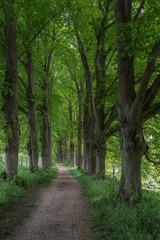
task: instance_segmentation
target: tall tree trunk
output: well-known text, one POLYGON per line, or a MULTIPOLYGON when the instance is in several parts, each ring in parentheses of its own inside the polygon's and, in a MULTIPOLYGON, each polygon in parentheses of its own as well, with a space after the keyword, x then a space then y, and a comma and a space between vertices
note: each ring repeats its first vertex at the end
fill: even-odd
MULTIPOLYGON (((73 128, 70 136, 70 157, 72 166, 76 165, 75 164, 75 154, 74 151, 75 151, 74 147, 75 149, 74 144, 74 137, 73 128)), ((69 114, 71 126, 73 126, 72 122, 73 118, 72 114, 73 116, 72 103, 70 98, 69 103, 69 114)))
POLYGON ((43 100, 41 107, 41 111, 40 109, 42 121, 41 126, 41 136, 42 154, 42 165, 44 169, 51 167, 52 163, 52 145, 51 126, 51 119, 50 114, 51 106, 50 93, 51 95, 50 76, 50 65, 53 51, 51 50, 48 55, 45 59, 44 67, 44 71, 46 75, 42 80, 41 87, 44 93, 43 100))
POLYGON ((75 166, 75 153, 74 140, 73 142, 74 137, 73 133, 71 133, 70 142, 70 154, 71 162, 72 166, 75 166))
MULTIPOLYGON (((105 119, 105 113, 106 83, 106 62, 107 54, 105 48, 105 29, 107 14, 107 10, 106 13, 102 21, 100 31, 97 38, 97 47, 95 59, 95 65, 96 83, 96 87, 95 106, 95 110, 96 134, 96 164, 97 162, 96 170, 96 174, 101 175, 105 175, 105 168, 106 148, 106 142, 105 123, 104 125, 105 119)), ((109 10, 109 6, 107 1, 108 10, 109 10)))
POLYGON ((81 57, 85 71, 86 91, 86 100, 84 110, 84 136, 84 145, 85 151, 84 160, 86 163, 84 164, 87 168, 88 175, 89 174, 95 174, 96 172, 96 165, 95 160, 96 162, 95 155, 95 120, 94 113, 95 113, 93 96, 92 83, 92 79, 91 75, 90 68, 87 57, 85 53, 84 47, 77 29, 75 29, 77 38, 78 46, 79 44, 79 49, 81 56, 81 57))
POLYGON ((5 52, 6 66, 6 70, 4 84, 5 91, 2 94, 4 100, 3 111, 5 123, 5 169, 7 177, 7 181, 11 179, 13 174, 17 174, 18 170, 18 163, 19 141, 19 137, 20 133, 18 113, 18 109, 17 88, 17 64, 16 41, 16 28, 14 8, 13 4, 6 2, 5 1, 4 12, 6 24, 5 29, 5 52))
POLYGON ((119 128, 120 146, 122 163, 121 178, 119 189, 117 196, 118 196, 122 193, 127 201, 134 202, 135 196, 141 198, 141 161, 142 155, 146 152, 148 148, 145 142, 142 131, 143 113, 143 108, 145 109, 143 105, 145 98, 145 93, 147 92, 147 88, 150 79, 154 70, 155 59, 151 60, 147 66, 146 70, 137 93, 135 91, 134 87, 135 83, 134 74, 134 58, 132 54, 132 40, 131 27, 130 23, 132 18, 132 1, 126 0, 119 1, 115 0, 115 17, 117 25, 116 24, 117 42, 117 47, 119 56, 118 63, 119 76, 120 88, 120 94, 118 114, 119 118, 119 128), (126 28, 124 27, 126 23, 126 28))
POLYGON ((87 151, 88 167, 87 172, 89 175, 96 174, 96 155, 95 140, 96 140, 95 137, 96 137, 95 134, 95 130, 96 130, 95 126, 95 122, 93 117, 91 116, 90 120, 89 121, 89 138, 87 140, 87 151))
POLYGON ((67 164, 69 164, 68 151, 67 140, 65 140, 65 160, 67 164))
POLYGON ((81 169, 82 165, 82 96, 80 91, 79 96, 79 106, 78 121, 78 150, 77 163, 78 169, 81 169))
POLYGON ((44 170, 45 170, 50 167, 51 167, 52 159, 52 151, 51 138, 51 134, 50 121, 49 116, 45 116, 45 114, 42 121, 41 132, 41 137, 42 153, 42 166, 44 170))
POLYGON ((27 150, 29 159, 29 167, 30 171, 33 171, 34 167, 33 165, 32 154, 31 138, 30 135, 30 131, 29 129, 29 134, 27 146, 27 150))
POLYGON ((29 130, 29 135, 31 143, 32 164, 35 170, 36 169, 38 168, 38 151, 37 132, 37 113, 35 104, 34 87, 34 79, 33 66, 31 50, 30 52, 29 50, 25 53, 27 53, 27 60, 26 67, 28 79, 27 94, 28 102, 28 115, 27 113, 28 118, 29 130))

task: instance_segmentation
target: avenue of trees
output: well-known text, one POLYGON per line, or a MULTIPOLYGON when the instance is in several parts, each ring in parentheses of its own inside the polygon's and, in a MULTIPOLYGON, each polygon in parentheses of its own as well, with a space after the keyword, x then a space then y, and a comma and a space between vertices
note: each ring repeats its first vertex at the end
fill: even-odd
POLYGON ((29 167, 31 171, 38 169, 38 159, 41 155, 43 170, 50 168, 53 160, 71 162, 73 166, 77 165, 78 169, 83 169, 88 175, 95 174, 100 178, 104 177, 106 169, 121 165, 121 177, 117 197, 122 194, 128 202, 132 202, 136 193, 138 198, 142 198, 141 185, 142 177, 152 172, 156 179, 159 173, 159 148, 160 98, 159 94, 160 86, 160 4, 155 0, 78 0, 34 0, 1 0, 0 7, 0 89, 1 93, 0 100, 1 113, 0 130, 0 145, 1 155, 5 157, 5 171, 8 182, 14 174, 18 174, 18 157, 20 153, 29 157, 29 167))

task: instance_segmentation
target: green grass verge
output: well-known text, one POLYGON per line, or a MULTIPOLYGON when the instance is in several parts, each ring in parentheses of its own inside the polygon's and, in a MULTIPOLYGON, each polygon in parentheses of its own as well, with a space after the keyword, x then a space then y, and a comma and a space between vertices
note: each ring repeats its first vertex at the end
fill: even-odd
POLYGON ((5 210, 9 208, 12 204, 22 200, 23 197, 27 196, 28 192, 29 189, 34 187, 36 190, 37 188, 46 186, 51 180, 57 176, 57 168, 55 167, 47 171, 40 169, 32 173, 26 168, 25 167, 21 168, 20 168, 18 172, 18 176, 14 176, 13 180, 10 183, 6 182, 1 178, 0 181, 0 213, 5 210))
POLYGON ((107 175, 105 180, 99 180, 94 176, 86 176, 83 172, 79 171, 75 168, 68 166, 69 169, 72 175, 78 179, 82 185, 84 195, 88 197, 92 215, 91 220, 92 230, 95 234, 94 239, 113 240, 160 240, 160 193, 155 192, 151 191, 143 191, 143 200, 134 206, 129 206, 126 202, 119 199, 117 201, 115 197, 118 187, 118 181, 108 176, 107 175))

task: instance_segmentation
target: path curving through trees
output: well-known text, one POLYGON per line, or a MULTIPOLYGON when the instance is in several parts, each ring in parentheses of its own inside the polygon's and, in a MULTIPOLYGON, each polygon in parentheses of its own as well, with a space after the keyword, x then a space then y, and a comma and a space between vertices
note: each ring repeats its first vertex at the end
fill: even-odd
POLYGON ((13 232, 5 239, 8 240, 73 240, 91 240, 88 227, 88 222, 87 205, 85 197, 82 195, 80 183, 74 178, 70 174, 68 170, 64 166, 57 164, 59 171, 58 177, 51 182, 47 187, 39 192, 37 196, 37 200, 33 209, 29 216, 25 218, 23 222, 15 228, 13 232))

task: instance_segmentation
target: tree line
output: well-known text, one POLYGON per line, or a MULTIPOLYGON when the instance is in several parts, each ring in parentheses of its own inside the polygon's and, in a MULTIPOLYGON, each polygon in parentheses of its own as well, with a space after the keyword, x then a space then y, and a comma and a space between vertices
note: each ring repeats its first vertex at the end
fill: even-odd
POLYGON ((51 167, 53 154, 57 160, 70 162, 90 175, 95 173, 99 177, 104 177, 109 154, 114 150, 121 155, 121 178, 117 196, 123 194, 128 201, 132 202, 136 193, 140 199, 142 197, 141 186, 141 164, 143 155, 156 166, 160 162, 151 157, 157 155, 157 149, 153 149, 153 141, 157 139, 158 128, 154 122, 159 120, 160 105, 159 100, 159 60, 160 46, 159 33, 160 19, 158 14, 160 7, 156 0, 151 1, 143 0, 116 0, 60 1, 41 1, 37 0, 33 2, 24 0, 6 1, 1 2, 0 24, 1 78, 1 115, 3 115, 1 123, 1 137, 5 145, 5 168, 7 179, 18 173, 18 152, 28 150, 30 171, 38 168, 38 156, 42 155, 42 165, 44 169, 51 167))

